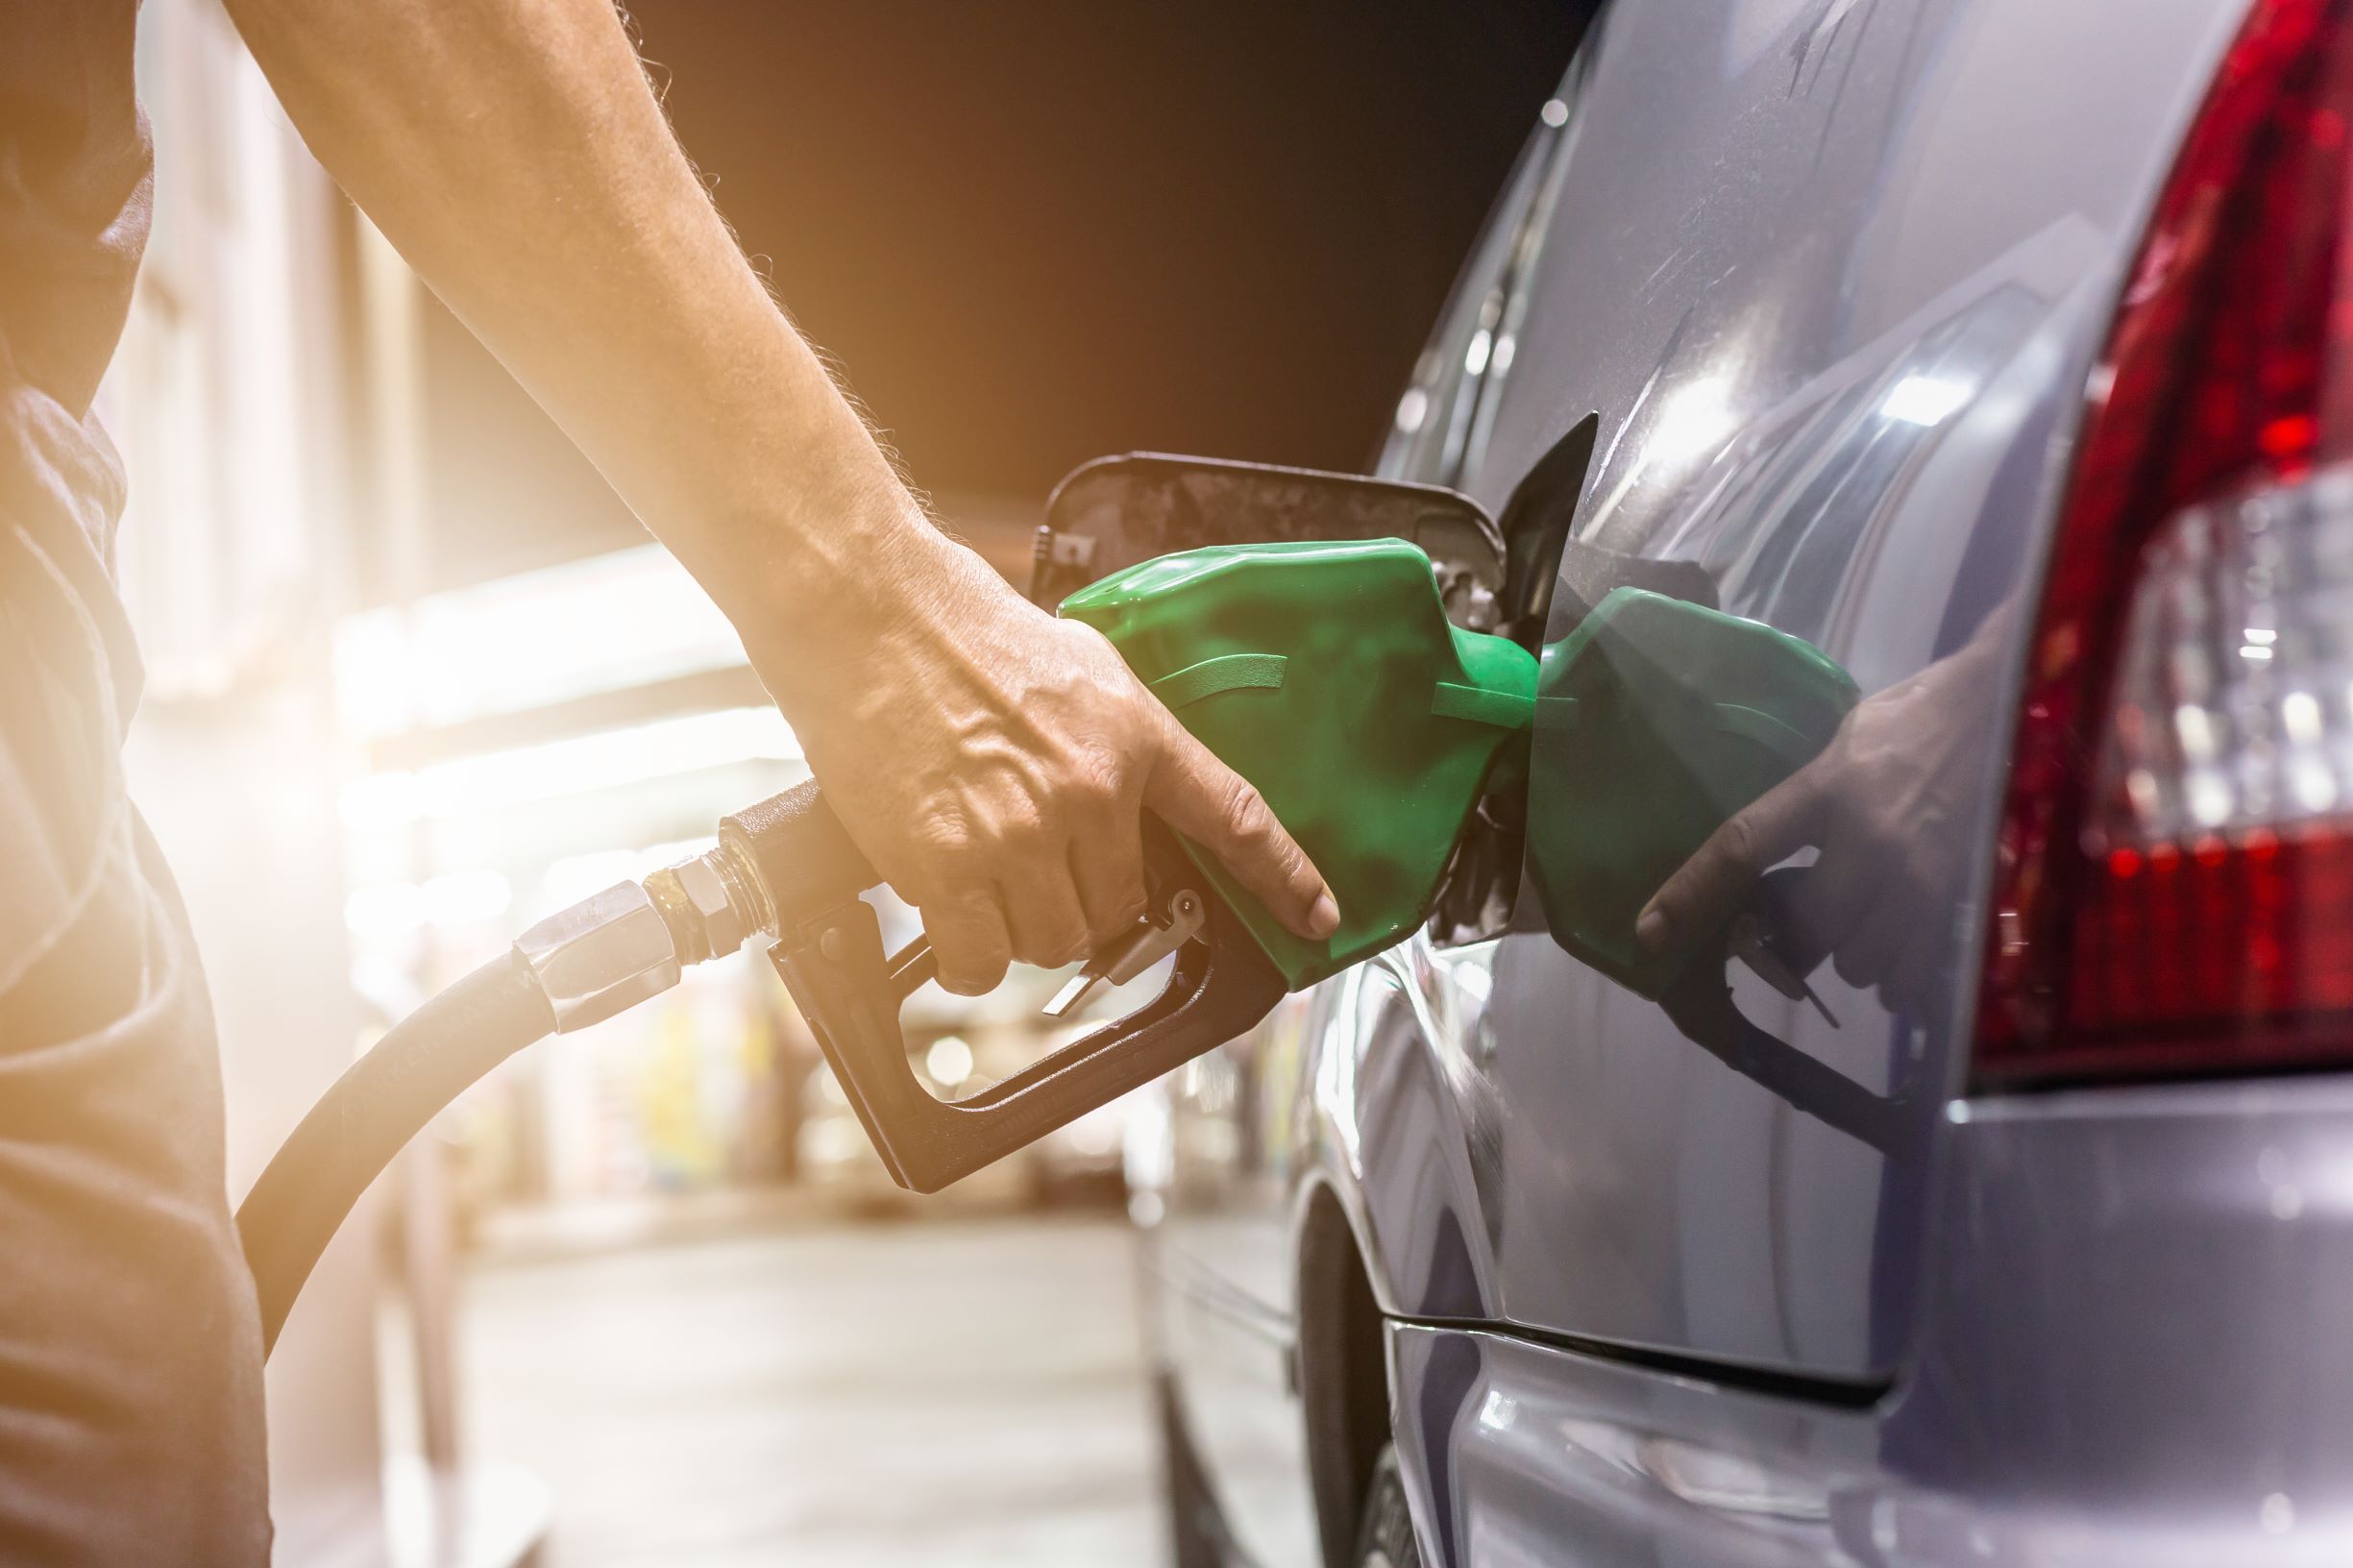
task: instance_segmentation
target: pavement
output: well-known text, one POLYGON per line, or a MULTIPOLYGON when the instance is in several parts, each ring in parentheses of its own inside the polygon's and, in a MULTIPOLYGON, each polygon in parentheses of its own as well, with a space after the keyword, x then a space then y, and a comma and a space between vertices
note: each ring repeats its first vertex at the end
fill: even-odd
POLYGON ((846 1225, 478 1266, 466 1280, 460 1348, 465 1453, 470 1459, 513 1462, 534 1471, 552 1491, 554 1524, 545 1568, 652 1564, 811 1564, 882 1568, 1092 1568, 1158 1562, 1161 1537, 1130 1238, 1117 1219, 1023 1217, 846 1225))

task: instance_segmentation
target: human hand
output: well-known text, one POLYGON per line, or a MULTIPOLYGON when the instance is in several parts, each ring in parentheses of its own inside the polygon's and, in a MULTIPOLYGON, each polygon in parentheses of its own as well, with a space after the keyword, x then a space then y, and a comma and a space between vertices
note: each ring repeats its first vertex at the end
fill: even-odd
POLYGON ((1012 959, 1049 967, 1070 962, 1126 929, 1144 909, 1140 812, 1148 809, 1220 859, 1237 879, 1300 936, 1318 941, 1337 928, 1338 909, 1323 879, 1254 789, 1188 733, 1093 628, 1053 617, 1025 601, 972 552, 935 534, 902 572, 897 599, 910 608, 850 661, 812 672, 804 651, 774 677, 755 648, 754 660, 786 705, 832 808, 880 875, 922 915, 945 990, 978 995, 995 987, 1012 959))
POLYGON ((1877 987, 1890 1007, 1904 1012, 1927 1004, 1952 932, 1943 915, 1952 904, 1967 800, 1979 782, 1973 762, 1995 684, 1982 670, 1996 640, 1981 636, 1959 653, 1857 704, 1819 756, 1725 822, 1654 894, 1637 919, 1636 938, 1647 951, 1664 949, 1678 931, 1711 929, 1727 919, 1763 873, 1806 845, 1820 847, 1815 869, 1796 883, 1781 916, 1794 923, 1802 945, 1829 955, 1840 977, 1856 988, 1877 987))

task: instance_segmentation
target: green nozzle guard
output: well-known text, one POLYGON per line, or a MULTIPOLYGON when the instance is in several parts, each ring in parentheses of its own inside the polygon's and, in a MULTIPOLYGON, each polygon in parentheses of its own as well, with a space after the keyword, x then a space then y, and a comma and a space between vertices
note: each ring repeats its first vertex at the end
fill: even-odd
POLYGON ((1339 930, 1322 943, 1297 938, 1232 878, 1213 856, 1188 842, 1188 851, 1295 991, 1393 944, 1427 919, 1458 839, 1500 758, 1519 768, 1534 708, 1537 659, 1512 641, 1450 625, 1429 556, 1409 542, 1389 540, 1213 546, 1142 562, 1070 595, 1060 613, 1099 629, 1192 734, 1257 788, 1331 884, 1342 913, 1339 930))
POLYGON ((1545 808, 1530 818, 1526 864, 1553 937, 1568 952, 1643 995, 1659 996, 1707 943, 1714 931, 1679 930, 1660 952, 1645 951, 1635 938, 1636 919, 1653 894, 1722 824, 1823 751, 1858 698, 1857 687, 1846 671, 1813 645, 1767 625, 1645 590, 1623 586, 1609 593, 1568 637, 1543 650, 1531 762, 1532 789, 1545 808))

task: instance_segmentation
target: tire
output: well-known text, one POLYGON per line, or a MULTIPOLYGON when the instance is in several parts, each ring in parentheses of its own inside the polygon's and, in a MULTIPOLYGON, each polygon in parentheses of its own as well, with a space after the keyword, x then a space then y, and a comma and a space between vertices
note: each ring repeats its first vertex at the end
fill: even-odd
POLYGON ((1422 1561, 1413 1531, 1394 1442, 1384 1445, 1375 1466, 1360 1521, 1354 1561, 1358 1568, 1421 1568, 1422 1561))

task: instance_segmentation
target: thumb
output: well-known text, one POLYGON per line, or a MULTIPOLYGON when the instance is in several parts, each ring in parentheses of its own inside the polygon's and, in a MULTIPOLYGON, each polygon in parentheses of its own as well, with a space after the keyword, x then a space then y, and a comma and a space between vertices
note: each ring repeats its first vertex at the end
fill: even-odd
POLYGON ((1146 784, 1143 802, 1172 827, 1210 850, 1246 890, 1301 938, 1321 941, 1337 929, 1340 915, 1335 897, 1307 854, 1281 824, 1259 792, 1168 716, 1159 759, 1146 784))

